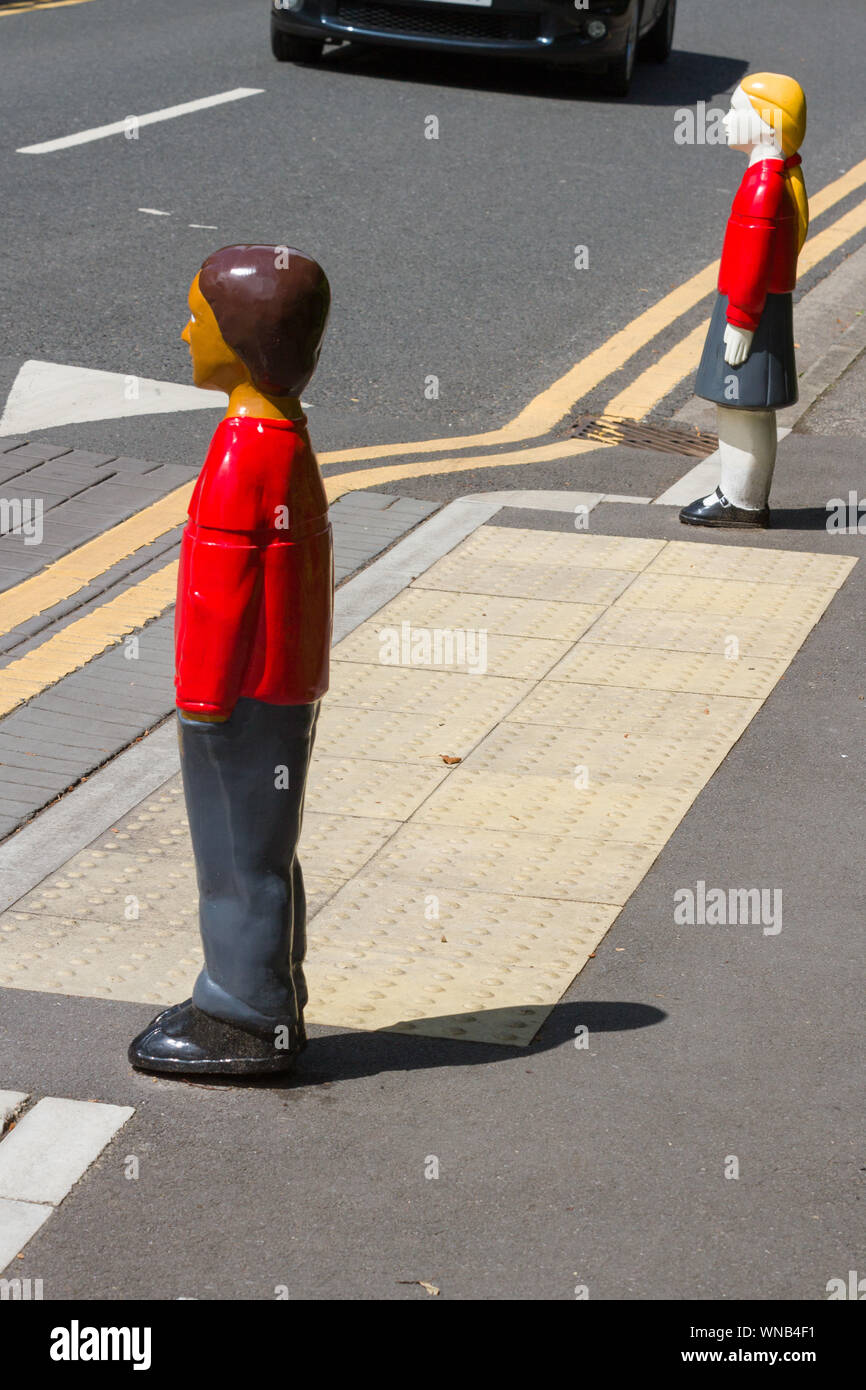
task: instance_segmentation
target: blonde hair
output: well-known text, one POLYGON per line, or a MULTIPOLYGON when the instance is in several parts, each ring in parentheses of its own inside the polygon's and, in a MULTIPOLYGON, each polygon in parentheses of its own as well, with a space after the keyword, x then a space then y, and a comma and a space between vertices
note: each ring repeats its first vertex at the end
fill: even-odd
MULTIPOLYGON (((799 84, 793 78, 777 73, 756 73, 745 78, 740 85, 754 109, 765 123, 780 135, 783 154, 788 158, 798 152, 806 133, 807 111, 805 94, 799 84)), ((786 169, 786 175, 797 212, 798 254, 806 238, 809 224, 809 205, 801 167, 786 169)))

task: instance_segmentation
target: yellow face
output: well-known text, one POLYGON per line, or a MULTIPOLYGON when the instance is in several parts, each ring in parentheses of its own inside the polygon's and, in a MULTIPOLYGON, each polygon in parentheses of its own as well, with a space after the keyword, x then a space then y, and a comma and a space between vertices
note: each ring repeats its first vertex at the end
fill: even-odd
POLYGON ((212 309, 200 290, 198 274, 190 287, 188 300, 191 317, 180 335, 189 346, 192 362, 194 384, 199 387, 231 393, 234 388, 248 379, 248 373, 242 362, 224 341, 212 309))

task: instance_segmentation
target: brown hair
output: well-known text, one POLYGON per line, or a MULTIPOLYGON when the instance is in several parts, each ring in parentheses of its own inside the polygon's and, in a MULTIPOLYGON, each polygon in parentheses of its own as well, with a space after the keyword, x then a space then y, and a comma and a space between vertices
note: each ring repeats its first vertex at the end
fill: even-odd
POLYGON ((244 244, 225 247, 207 256, 198 275, 201 292, 213 311, 224 340, 246 366, 255 387, 265 394, 275 396, 298 396, 310 380, 317 364, 330 306, 330 289, 326 275, 316 261, 292 247, 244 244))

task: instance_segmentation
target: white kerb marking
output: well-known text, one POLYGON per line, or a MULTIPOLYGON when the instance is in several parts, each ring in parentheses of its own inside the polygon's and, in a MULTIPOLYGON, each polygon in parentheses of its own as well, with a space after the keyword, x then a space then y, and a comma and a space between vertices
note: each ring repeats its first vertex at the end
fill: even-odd
POLYGON ((15 152, 37 154, 52 152, 127 132, 133 127, 139 127, 172 119, 204 109, 262 93, 265 89, 254 89, 242 87, 137 116, 127 116, 122 120, 55 139, 19 148, 15 152))
POLYGON ((14 1259, 54 1210, 52 1206, 4 1199, 0 1199, 0 1270, 4 1269, 14 1259))
POLYGON ((52 1097, 41 1100, 0 1143, 0 1196, 14 1201, 58 1205, 135 1111, 133 1107, 79 1101, 52 1097))

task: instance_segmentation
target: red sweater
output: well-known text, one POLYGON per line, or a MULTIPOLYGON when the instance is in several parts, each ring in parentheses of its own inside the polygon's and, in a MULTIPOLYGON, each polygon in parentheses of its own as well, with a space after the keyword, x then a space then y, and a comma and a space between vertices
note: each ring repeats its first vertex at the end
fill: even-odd
POLYGON ((276 421, 236 417, 219 423, 189 506, 189 518, 182 537, 175 628, 177 707, 185 711, 229 715, 239 697, 246 696, 279 706, 316 701, 327 690, 333 606, 333 566, 331 532, 323 483, 303 421, 276 421))
POLYGON ((728 296, 727 322, 742 328, 756 331, 768 294, 791 292, 795 288, 798 251, 797 213, 785 170, 802 163, 798 154, 785 161, 780 159, 763 160, 747 169, 733 203, 724 241, 718 285, 719 291, 728 296))

